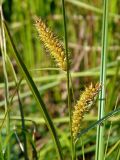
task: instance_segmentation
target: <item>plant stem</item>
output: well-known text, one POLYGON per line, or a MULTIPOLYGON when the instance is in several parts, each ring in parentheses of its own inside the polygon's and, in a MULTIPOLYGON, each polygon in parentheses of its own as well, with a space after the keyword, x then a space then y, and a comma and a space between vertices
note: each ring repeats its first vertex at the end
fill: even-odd
MULTIPOLYGON (((6 57, 6 44, 5 33, 3 25, 3 18, 2 5, 0 5, 0 11, 1 23, 0 21, 1 25, 1 36, 0 34, 1 38, 1 41, 0 46, 1 44, 2 58, 3 66, 4 80, 5 84, 4 82, 5 88, 5 114, 8 110, 9 98, 9 94, 8 79, 6 65, 6 60, 7 62, 6 57)), ((6 117, 6 131, 7 137, 10 133, 10 114, 8 113, 6 117)), ((10 158, 10 142, 7 146, 6 153, 7 159, 9 160, 10 158)))
POLYGON ((82 154, 83 160, 85 160, 85 154, 84 149, 84 145, 82 137, 80 138, 81 140, 82 152, 82 154))
POLYGON ((22 105, 20 98, 19 91, 17 91, 18 97, 19 107, 21 119, 22 127, 23 143, 24 145, 24 154, 25 160, 28 160, 27 145, 27 141, 25 131, 26 130, 25 127, 25 123, 23 110, 22 105))
MULTIPOLYGON (((105 100, 105 90, 106 74, 106 61, 107 45, 107 35, 108 19, 108 0, 104 0, 103 9, 103 18, 102 35, 102 45, 101 58, 100 79, 100 83, 102 84, 102 88, 99 94, 99 106, 98 115, 98 119, 100 119, 104 116, 105 100)), ((105 130, 104 123, 103 125, 99 125, 97 128, 97 132, 96 147, 96 155, 95 160, 100 160, 104 159, 104 128, 105 130)))
POLYGON ((67 64, 67 88, 68 98, 68 102, 69 114, 70 120, 69 124, 70 128, 71 140, 71 146, 72 160, 75 160, 76 159, 75 154, 75 148, 73 140, 72 131, 72 108, 71 103, 70 88, 70 70, 69 72, 70 65, 69 61, 68 46, 67 33, 66 18, 65 9, 65 5, 64 0, 62 0, 62 4, 63 16, 64 32, 64 37, 65 49, 67 64))

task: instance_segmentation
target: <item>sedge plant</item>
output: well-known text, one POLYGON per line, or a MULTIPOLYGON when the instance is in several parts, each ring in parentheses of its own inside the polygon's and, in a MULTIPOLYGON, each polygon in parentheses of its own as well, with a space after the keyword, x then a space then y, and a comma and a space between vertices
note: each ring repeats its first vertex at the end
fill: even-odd
MULTIPOLYGON (((89 86, 86 86, 84 90, 76 104, 72 107, 70 88, 71 90, 70 78, 73 76, 70 76, 70 62, 68 49, 67 30, 66 20, 67 21, 65 10, 65 4, 64 0, 62 0, 63 19, 64 37, 64 47, 60 41, 51 29, 49 29, 42 19, 43 18, 34 17, 36 30, 37 30, 41 41, 42 41, 45 47, 49 50, 50 54, 54 59, 56 61, 57 65, 65 74, 59 76, 67 80, 66 81, 68 100, 69 120, 70 134, 71 154, 71 158, 72 160, 76 160, 76 149, 75 151, 76 143, 79 138, 97 125, 101 126, 98 126, 97 136, 96 155, 96 160, 101 160, 101 156, 103 160, 103 151, 104 147, 103 143, 104 141, 102 138, 104 134, 104 126, 101 125, 100 124, 111 116, 119 112, 120 112, 120 109, 117 110, 105 116, 104 115, 104 111, 103 111, 105 104, 105 89, 106 67, 105 69, 106 63, 106 59, 107 37, 107 27, 108 21, 107 23, 108 1, 104 1, 103 24, 102 42, 102 46, 101 69, 101 74, 100 83, 96 83, 95 86, 92 82, 89 86), (89 127, 84 130, 81 131, 82 121, 86 113, 89 112, 98 97, 99 91, 100 93, 99 99, 100 97, 99 106, 99 120, 89 127)), ((8 28, 6 23, 3 18, 2 20, 3 28, 5 29, 6 35, 8 39, 8 41, 12 49, 12 51, 18 65, 32 92, 32 93, 38 104, 38 107, 43 116, 44 119, 51 133, 53 139, 55 143, 55 147, 58 154, 58 155, 57 159, 62 160, 64 160, 61 144, 59 140, 58 134, 55 127, 52 119, 49 114, 47 110, 47 108, 41 96, 41 90, 40 93, 34 82, 26 66, 18 52, 8 28)), ((5 80, 6 86, 6 92, 8 89, 8 83, 7 76, 5 80)), ((6 69, 4 66, 4 75, 6 75, 6 69)), ((98 10, 98 13, 102 14, 102 10, 98 10)), ((21 107, 22 107, 22 105, 19 97, 19 103, 21 107)), ((74 2, 70 0, 66 0, 70 3, 74 2)), ((93 8, 89 10, 93 10, 97 11, 93 8)), ((9 148, 8 150, 8 158, 9 156, 9 148)), ((54 81, 56 77, 56 76, 53 77, 54 81)), ((6 95, 6 100, 8 99, 7 96, 9 95, 6 95)), ((22 116, 22 121, 24 118, 22 114, 22 116)), ((2 150, 0 146, 0 153, 1 151, 2 150)), ((78 73, 74 73, 72 74, 76 74, 78 73)), ((9 128, 9 124, 8 122, 8 126, 9 128)), ((26 149, 27 151, 27 147, 25 147, 26 149)), ((99 75, 99 73, 96 74, 99 75)), ((4 59, 4 54, 3 57, 4 59)), ((23 124, 24 126, 24 121, 23 124)), ((83 151, 84 153, 84 148, 83 151)))

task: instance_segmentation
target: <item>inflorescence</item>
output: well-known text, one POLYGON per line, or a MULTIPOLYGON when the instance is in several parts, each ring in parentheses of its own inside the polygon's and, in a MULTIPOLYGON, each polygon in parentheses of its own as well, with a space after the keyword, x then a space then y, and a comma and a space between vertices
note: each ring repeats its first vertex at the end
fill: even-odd
POLYGON ((101 88, 101 86, 98 82, 95 86, 93 86, 92 82, 90 86, 89 84, 89 87, 86 87, 85 91, 84 91, 80 97, 80 98, 74 108, 73 114, 72 117, 72 131, 74 139, 75 139, 80 129, 82 119, 84 118, 84 114, 89 111, 95 102, 95 101, 97 98, 99 92, 101 88))
POLYGON ((44 45, 49 51, 52 56, 53 56, 56 61, 58 65, 62 70, 66 71, 66 59, 65 52, 63 46, 58 39, 54 34, 46 25, 42 20, 36 17, 35 18, 35 25, 37 30, 39 34, 39 36, 44 45))

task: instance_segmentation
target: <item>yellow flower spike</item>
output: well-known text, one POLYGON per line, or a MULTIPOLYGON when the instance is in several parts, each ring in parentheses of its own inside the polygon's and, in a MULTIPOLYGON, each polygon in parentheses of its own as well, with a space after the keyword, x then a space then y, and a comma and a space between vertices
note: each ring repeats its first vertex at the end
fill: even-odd
POLYGON ((54 57, 58 65, 62 70, 66 71, 67 62, 66 61, 65 53, 64 49, 62 45, 55 35, 54 34, 46 25, 42 20, 36 17, 34 18, 35 20, 35 25, 37 30, 39 34, 39 36, 45 47, 49 50, 50 54, 54 57))
POLYGON ((74 107, 74 109, 72 117, 72 131, 74 139, 76 139, 76 137, 80 129, 82 119, 84 118, 84 114, 90 110, 94 103, 96 99, 101 88, 101 84, 97 83, 94 87, 92 83, 88 86, 90 87, 86 87, 85 90, 80 97, 79 101, 77 101, 77 103, 74 107))

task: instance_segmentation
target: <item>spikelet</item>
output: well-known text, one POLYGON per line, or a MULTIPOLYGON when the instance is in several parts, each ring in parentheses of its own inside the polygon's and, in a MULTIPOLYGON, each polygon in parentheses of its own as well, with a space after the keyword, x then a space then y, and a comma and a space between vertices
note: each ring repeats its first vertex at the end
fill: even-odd
POLYGON ((56 61, 58 65, 62 70, 66 71, 66 60, 65 53, 64 49, 62 45, 55 35, 54 34, 46 25, 42 20, 36 17, 34 18, 35 20, 35 25, 37 30, 39 34, 39 36, 41 40, 45 46, 49 51, 52 56, 53 56, 56 61))
POLYGON ((75 139, 80 129, 82 119, 84 118, 84 114, 90 110, 96 99, 98 95, 99 91, 101 87, 102 86, 98 83, 94 86, 93 87, 92 83, 88 86, 90 87, 86 87, 85 91, 84 91, 80 97, 80 98, 74 108, 73 114, 72 117, 72 131, 74 139, 75 139))

